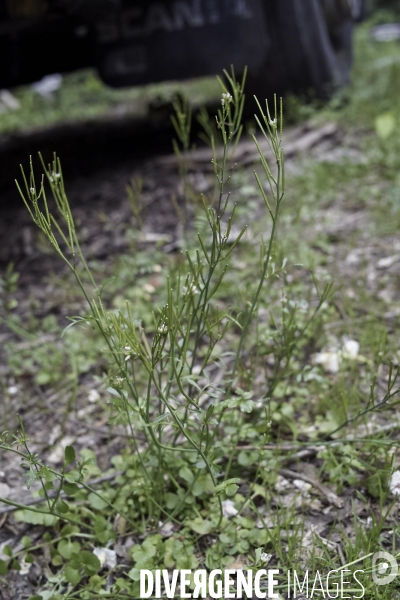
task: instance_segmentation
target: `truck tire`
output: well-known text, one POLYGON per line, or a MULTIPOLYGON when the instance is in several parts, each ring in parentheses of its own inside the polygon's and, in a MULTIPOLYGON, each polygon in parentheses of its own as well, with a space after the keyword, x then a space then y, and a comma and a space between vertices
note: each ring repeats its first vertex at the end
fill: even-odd
POLYGON ((271 97, 271 92, 281 95, 288 91, 307 92, 313 90, 313 95, 321 99, 327 99, 333 91, 349 83, 352 61, 352 34, 353 24, 351 14, 340 22, 329 25, 324 14, 323 0, 275 0, 267 3, 266 20, 270 42, 267 60, 257 73, 249 72, 247 94, 254 94, 258 97, 271 97))

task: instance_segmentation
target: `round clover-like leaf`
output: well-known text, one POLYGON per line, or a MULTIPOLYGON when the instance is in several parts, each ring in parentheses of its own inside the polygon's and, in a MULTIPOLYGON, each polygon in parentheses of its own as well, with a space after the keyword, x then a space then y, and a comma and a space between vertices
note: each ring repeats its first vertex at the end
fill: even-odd
POLYGON ((101 568, 101 564, 99 560, 92 552, 88 551, 82 551, 78 554, 74 554, 71 559, 69 563, 73 569, 78 570, 83 568, 86 575, 90 576, 96 574, 101 568))
POLYGON ((108 504, 98 495, 92 492, 88 495, 88 499, 90 503, 91 507, 100 510, 102 510, 108 506, 108 504))
POLYGON ((76 554, 80 552, 81 546, 78 542, 74 542, 69 539, 61 539, 57 546, 57 549, 60 555, 67 560, 71 558, 73 554, 76 554))
POLYGON ((211 521, 202 519, 201 517, 197 517, 192 520, 187 522, 191 529, 193 530, 197 533, 202 535, 210 533, 213 529, 213 525, 211 521))
POLYGON ((56 508, 60 514, 65 514, 69 511, 69 507, 67 503, 63 500, 59 499, 56 505, 56 508))
POLYGON ((134 581, 139 581, 140 579, 140 569, 139 569, 135 567, 128 572, 128 577, 129 577, 134 581))
POLYGON ((64 482, 63 485, 63 489, 68 496, 72 496, 76 495, 79 491, 79 486, 74 483, 64 482))
POLYGON ((78 570, 76 570, 72 567, 70 563, 69 563, 65 566, 64 573, 65 577, 67 581, 73 585, 77 585, 81 581, 82 577, 78 570))

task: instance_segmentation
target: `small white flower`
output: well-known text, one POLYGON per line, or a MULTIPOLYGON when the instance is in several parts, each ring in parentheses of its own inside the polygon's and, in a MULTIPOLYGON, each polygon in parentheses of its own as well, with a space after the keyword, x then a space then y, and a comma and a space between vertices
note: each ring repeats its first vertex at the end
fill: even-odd
POLYGON ((168 326, 164 323, 158 327, 158 330, 157 330, 160 335, 167 335, 168 331, 168 326))
POLYGON ((264 563, 269 563, 272 557, 272 554, 265 553, 261 553, 260 556, 260 560, 264 563))
POLYGON ((225 104, 229 104, 233 99, 233 98, 230 93, 223 93, 221 102, 222 106, 225 106, 225 104))
POLYGON ((199 293, 199 289, 197 287, 194 283, 190 283, 189 286, 184 286, 183 289, 183 293, 186 294, 190 294, 195 295, 199 293))
POLYGON ((112 569, 116 566, 117 562, 116 551, 106 548, 94 548, 93 553, 99 560, 102 568, 104 567, 112 569))
POLYGON ((51 175, 50 180, 51 182, 59 180, 61 178, 61 174, 53 171, 51 175))
POLYGON ((133 359, 137 357, 137 353, 128 345, 127 344, 124 348, 125 358, 125 362, 131 359, 133 359))
POLYGON ((15 395, 17 394, 19 390, 17 386, 13 385, 12 385, 8 387, 7 390, 10 395, 15 395))
POLYGON ((228 518, 234 517, 238 514, 238 510, 235 508, 234 503, 232 500, 228 499, 223 501, 222 502, 223 515, 228 518))
POLYGON ((277 126, 277 119, 275 119, 277 118, 273 119, 269 121, 269 125, 274 128, 277 126))
POLYGON ((30 191, 32 195, 35 194, 35 190, 32 186, 30 189, 30 191))
POLYGON ((396 470, 398 471, 393 472, 392 476, 391 476, 389 484, 389 488, 391 493, 396 496, 400 496, 400 470, 396 470))

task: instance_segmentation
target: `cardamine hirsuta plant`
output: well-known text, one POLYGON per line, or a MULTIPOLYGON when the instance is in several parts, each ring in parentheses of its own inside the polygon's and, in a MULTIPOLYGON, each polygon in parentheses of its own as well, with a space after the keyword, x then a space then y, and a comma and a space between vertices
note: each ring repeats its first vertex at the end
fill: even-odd
MULTIPOLYGON (((223 90, 221 104, 214 125, 202 117, 210 143, 215 181, 215 193, 210 197, 201 196, 201 207, 196 222, 201 225, 191 246, 176 260, 172 261, 165 281, 164 304, 153 311, 153 325, 144 326, 129 302, 120 310, 110 310, 102 299, 102 282, 97 282, 81 249, 75 221, 68 200, 60 160, 55 156, 51 165, 42 164, 44 176, 37 182, 32 164, 28 175, 22 170, 22 185, 16 184, 33 221, 46 237, 54 251, 70 270, 87 304, 88 313, 72 319, 70 326, 79 325, 97 330, 111 362, 105 383, 115 412, 114 422, 123 423, 129 432, 129 446, 133 457, 136 480, 140 486, 139 502, 142 528, 180 519, 193 504, 193 497, 212 497, 211 529, 220 527, 224 518, 224 499, 236 492, 240 479, 229 475, 238 473, 236 445, 245 434, 246 416, 250 412, 260 432, 267 438, 270 430, 269 402, 277 387, 290 373, 291 360, 315 316, 332 293, 332 285, 316 286, 316 300, 307 318, 298 319, 296 309, 290 309, 283 301, 281 323, 273 321, 272 366, 264 381, 262 394, 254 402, 251 384, 247 385, 245 375, 250 357, 252 371, 266 358, 258 348, 261 303, 266 306, 273 285, 285 272, 286 260, 277 266, 275 253, 285 192, 285 163, 282 145, 283 113, 276 99, 271 110, 259 102, 256 120, 260 134, 267 142, 273 162, 268 161, 255 134, 252 138, 260 156, 261 171, 253 175, 264 205, 266 238, 257 245, 258 264, 236 296, 226 298, 225 281, 235 279, 235 255, 246 242, 246 224, 235 228, 238 208, 229 186, 235 168, 234 155, 242 133, 245 77, 238 82, 233 71, 221 83, 223 90), (55 202, 55 210, 50 210, 46 194, 49 187, 55 202), (227 438, 230 443, 228 452, 223 444, 227 438)), ((77 462, 72 476, 67 468, 77 460, 73 449, 66 450, 65 464, 61 472, 45 467, 36 455, 31 454, 23 429, 11 445, 4 438, 1 447, 20 453, 31 479, 40 479, 47 502, 46 509, 35 509, 75 523, 61 495, 70 493, 73 486, 86 486, 84 461, 77 462), (50 482, 56 496, 49 496, 50 482)), ((173 121, 179 140, 175 146, 181 173, 187 174, 185 163, 189 154, 191 113, 186 103, 176 102, 173 121)), ((125 516, 132 525, 137 522, 138 514, 133 517, 128 504, 87 489, 101 498, 109 509, 125 516)), ((397 373, 392 372, 384 403, 394 396, 397 373)))

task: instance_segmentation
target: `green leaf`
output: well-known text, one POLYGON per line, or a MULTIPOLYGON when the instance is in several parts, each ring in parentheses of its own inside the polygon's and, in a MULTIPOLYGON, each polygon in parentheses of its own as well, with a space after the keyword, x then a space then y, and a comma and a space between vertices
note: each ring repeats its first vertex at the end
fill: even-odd
POLYGON ((38 385, 44 385, 48 384, 51 380, 51 376, 48 372, 41 370, 39 370, 35 378, 38 385))
POLYGON ((239 405, 240 407, 241 412, 250 413, 256 407, 256 403, 252 400, 243 400, 245 401, 241 401, 239 405))
POLYGON ((73 462, 75 461, 76 457, 75 451, 73 447, 74 446, 69 445, 65 447, 64 456, 64 462, 65 466, 67 466, 73 462))
POLYGON ((101 526, 95 523, 94 524, 94 529, 97 539, 103 546, 107 545, 110 540, 116 540, 116 532, 112 529, 110 524, 106 521, 105 525, 101 526))
POLYGON ((201 391, 201 389, 197 383, 191 378, 190 377, 186 377, 186 381, 191 385, 193 386, 200 391, 201 391))
POLYGON ((171 492, 167 492, 166 497, 165 495, 167 508, 171 509, 175 508, 178 504, 179 503, 179 499, 178 495, 171 492))
POLYGON ((96 494, 92 492, 88 495, 88 499, 90 503, 91 507, 100 510, 102 510, 108 506, 107 502, 106 502, 100 497, 96 494))
POLYGON ((68 539, 63 539, 57 544, 57 549, 60 555, 64 558, 68 560, 72 557, 72 555, 80 552, 81 546, 78 542, 74 542, 68 539))
POLYGON ((207 409, 206 412, 205 418, 205 422, 208 422, 211 418, 214 412, 214 405, 211 404, 207 409))
POLYGON ((56 554, 52 557, 51 562, 51 564, 56 567, 62 566, 64 564, 64 560, 62 556, 60 554, 56 554))
POLYGON ((8 563, 2 560, 0 560, 0 575, 6 575, 8 572, 8 563))
POLYGON ((265 545, 268 541, 269 538, 266 530, 264 529, 263 529, 254 528, 249 531, 249 538, 248 536, 249 541, 253 544, 261 544, 265 545))
POLYGON ((382 476, 384 473, 378 471, 369 477, 363 480, 363 484, 367 489, 370 495, 374 498, 379 498, 385 486, 382 476))
POLYGON ((16 520, 36 525, 41 525, 52 526, 58 521, 58 517, 50 514, 37 513, 27 509, 23 509, 15 512, 15 516, 16 520))
POLYGON ((11 546, 7 544, 7 545, 4 546, 2 550, 2 553, 7 556, 12 557, 13 553, 11 546))
POLYGON ((74 484, 79 481, 81 476, 79 472, 76 470, 72 470, 67 473, 64 474, 64 479, 65 477, 66 482, 73 484, 74 484))
POLYGON ((81 575, 78 570, 74 569, 71 565, 70 563, 65 566, 64 573, 64 575, 67 581, 73 585, 75 585, 79 584, 82 578, 81 575))
POLYGON ((98 575, 94 575, 89 578, 90 589, 93 591, 99 591, 105 583, 106 583, 104 578, 98 575))
POLYGON ((169 413, 165 413, 161 415, 160 415, 151 423, 144 425, 147 427, 155 427, 157 426, 164 421, 169 421, 170 417, 169 413))
POLYGON ((247 466, 256 464, 256 463, 259 458, 259 453, 257 452, 240 451, 238 455, 238 463, 242 466, 247 466))
POLYGON ((119 392, 113 388, 112 387, 108 387, 106 390, 106 391, 120 399, 124 400, 124 396, 122 396, 120 392, 119 392))
POLYGON ((227 496, 231 496, 235 495, 239 487, 238 485, 234 484, 229 484, 231 485, 227 485, 225 489, 225 493, 227 496))
POLYGON ((186 524, 197 533, 200 534, 206 534, 210 533, 213 529, 213 525, 211 521, 207 520, 203 520, 201 517, 197 517, 191 521, 187 521, 186 524))
POLYGON ((216 495, 219 495, 224 492, 228 494, 227 490, 229 487, 229 495, 232 495, 232 490, 235 485, 236 489, 233 493, 235 493, 238 488, 236 484, 240 483, 241 480, 238 478, 232 478, 227 480, 216 486, 214 491, 216 495))
POLYGON ((246 517, 238 516, 236 517, 235 518, 235 522, 245 529, 253 529, 255 524, 252 518, 250 517, 246 517))
POLYGON ((63 600, 63 599, 59 594, 55 594, 54 591, 55 590, 45 590, 47 591, 42 591, 40 595, 41 600, 63 600))
POLYGON ((139 581, 140 579, 140 569, 139 569, 135 567, 128 572, 128 577, 129 577, 134 581, 139 581))
POLYGON ((79 491, 79 487, 74 483, 63 482, 63 489, 68 496, 72 496, 76 495, 79 491))
POLYGON ((156 546, 160 540, 162 536, 150 536, 150 538, 147 538, 141 545, 137 544, 133 547, 132 552, 132 556, 136 564, 135 566, 138 568, 144 568, 151 569, 156 567, 152 558, 156 556, 157 550, 156 546))
POLYGON ((84 550, 74 555, 71 559, 69 563, 72 569, 78 570, 83 568, 86 575, 90 576, 96 574, 101 568, 101 564, 99 560, 92 552, 84 550))
POLYGON ((11 562, 10 568, 13 570, 19 571, 21 570, 21 566, 17 559, 13 559, 11 562))
POLYGON ((194 551, 186 553, 187 551, 186 549, 183 553, 177 556, 176 565, 176 569, 180 570, 185 569, 192 570, 198 568, 198 561, 195 555, 194 551))
MULTIPOLYGON (((47 481, 43 486, 46 491, 55 489, 55 487, 53 481, 47 481)), ((41 497, 44 497, 44 492, 43 495, 41 493, 41 497)), ((43 492, 43 489, 41 489, 40 492, 43 492)))
POLYGON ((212 494, 214 489, 214 485, 210 476, 211 475, 206 475, 200 476, 194 484, 192 490, 193 496, 200 496, 205 493, 212 494))
POLYGON ((59 500, 56 505, 56 510, 62 514, 66 514, 69 510, 69 507, 67 503, 65 501, 61 500, 59 500))
POLYGON ((182 467, 179 472, 180 477, 186 481, 189 485, 193 480, 194 476, 191 470, 190 470, 186 465, 182 467))
POLYGON ((393 132, 395 130, 396 122, 394 115, 390 112, 386 112, 379 116, 375 120, 375 129, 377 134, 380 139, 384 140, 388 138, 393 132))
POLYGON ((230 538, 232 537, 225 533, 221 533, 219 536, 219 540, 225 545, 228 545, 232 543, 233 540, 234 542, 234 538, 230 538))
POLYGON ((23 536, 21 540, 22 543, 25 549, 32 545, 32 542, 30 537, 28 536, 23 536))
POLYGON ((79 533, 80 530, 78 526, 74 525, 65 525, 61 530, 60 534, 62 538, 63 537, 66 537, 72 535, 76 533, 79 533))

